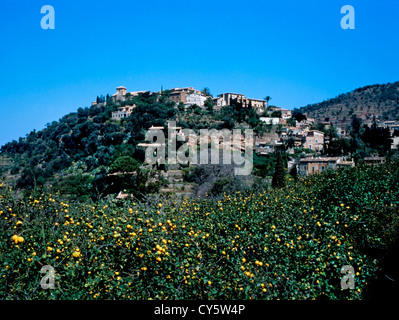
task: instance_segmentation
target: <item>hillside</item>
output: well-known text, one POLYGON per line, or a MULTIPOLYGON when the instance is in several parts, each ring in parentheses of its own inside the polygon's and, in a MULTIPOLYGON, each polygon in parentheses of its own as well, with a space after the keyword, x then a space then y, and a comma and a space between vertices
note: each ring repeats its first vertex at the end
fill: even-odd
POLYGON ((345 128, 350 125, 354 116, 356 116, 364 121, 372 120, 373 116, 381 120, 399 120, 399 81, 393 83, 369 85, 338 96, 335 98, 314 104, 310 104, 304 107, 298 108, 301 113, 307 113, 308 117, 313 118, 317 121, 322 122, 328 120, 335 126, 341 127, 345 128))
MULTIPOLYGON (((251 127, 255 129, 262 124, 253 108, 233 107, 228 106, 217 112, 211 106, 207 108, 196 107, 186 110, 169 99, 167 90, 163 94, 147 92, 142 92, 136 96, 127 96, 126 101, 115 101, 109 97, 105 103, 101 102, 66 115, 59 120, 47 125, 45 129, 31 132, 24 138, 10 142, 1 147, 0 158, 0 179, 5 178, 8 183, 19 189, 31 190, 44 186, 53 186, 62 193, 84 199, 88 197, 97 199, 108 194, 117 194, 123 190, 138 193, 146 194, 168 188, 168 176, 163 180, 154 177, 155 172, 144 163, 145 148, 137 145, 144 142, 146 131, 152 126, 166 126, 169 120, 176 121, 179 127, 197 130, 204 128, 215 129, 231 128, 236 126, 251 127), (125 106, 135 106, 129 116, 122 119, 112 119, 112 113, 125 106), (135 172, 138 174, 123 174, 135 172)), ((178 180, 175 184, 183 188, 178 180)))

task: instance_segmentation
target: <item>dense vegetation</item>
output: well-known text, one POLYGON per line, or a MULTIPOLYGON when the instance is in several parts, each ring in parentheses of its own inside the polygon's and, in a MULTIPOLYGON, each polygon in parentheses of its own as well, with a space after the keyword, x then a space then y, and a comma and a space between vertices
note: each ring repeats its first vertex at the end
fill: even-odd
POLYGON ((77 112, 66 115, 57 122, 55 121, 39 132, 34 131, 27 135, 25 139, 21 138, 17 141, 9 142, 1 148, 1 153, 12 157, 11 172, 17 178, 16 187, 26 189, 32 189, 46 184, 67 185, 64 178, 69 179, 70 174, 79 175, 72 178, 76 181, 89 179, 81 175, 89 174, 99 194, 106 193, 107 187, 113 183, 106 183, 106 174, 121 162, 118 158, 129 156, 134 158, 136 163, 142 162, 144 158, 143 150, 136 148, 137 143, 144 140, 145 131, 152 125, 165 125, 167 119, 172 118, 176 111, 171 102, 159 99, 156 94, 145 93, 138 97, 132 97, 120 105, 137 104, 133 114, 127 119, 121 122, 111 121, 111 113, 120 106, 108 99, 106 106, 102 104, 93 106, 89 108, 79 108, 77 112))
POLYGON ((399 201, 399 164, 394 162, 378 166, 364 166, 327 172, 296 181, 286 175, 287 187, 272 189, 259 186, 245 193, 226 194, 220 198, 190 199, 152 198, 145 202, 132 199, 121 202, 108 198, 95 202, 67 202, 60 200, 60 192, 49 188, 45 193, 19 197, 5 182, 0 182, 0 296, 6 299, 247 299, 360 299, 367 297, 368 289, 376 278, 383 257, 397 237, 399 201), (355 270, 355 290, 342 290, 340 286, 341 268, 350 264, 355 270), (39 271, 44 264, 55 268, 55 289, 43 290, 39 284, 43 275, 39 271))
POLYGON ((144 194, 151 192, 157 192, 162 185, 162 181, 148 183, 156 173, 143 166, 144 156, 144 148, 137 147, 137 143, 144 142, 146 130, 152 126, 167 126, 167 120, 175 120, 179 126, 196 130, 202 129, 245 128, 250 127, 258 131, 266 130, 253 108, 244 108, 238 102, 217 112, 214 109, 212 99, 208 99, 204 108, 195 105, 186 110, 182 104, 178 105, 168 99, 170 91, 166 89, 162 94, 147 92, 134 96, 127 95, 126 101, 115 103, 109 95, 97 97, 97 104, 88 108, 81 108, 48 125, 44 130, 31 132, 24 138, 10 142, 1 147, 0 160, 0 175, 7 175, 8 182, 18 189, 27 190, 35 190, 36 188, 50 185, 62 191, 65 196, 74 199, 79 198, 83 200, 89 198, 98 199, 105 195, 118 193, 123 190, 144 194), (119 121, 112 120, 111 115, 119 106, 136 105, 131 115, 119 121), (109 175, 116 172, 127 173, 122 175, 109 175))
MULTIPOLYGON (((52 186, 61 191, 66 198, 84 200, 90 198, 96 200, 108 194, 116 194, 123 190, 142 195, 160 190, 167 183, 161 179, 153 179, 156 173, 144 165, 144 149, 136 146, 139 142, 144 142, 145 132, 151 126, 166 126, 168 120, 175 120, 178 126, 198 130, 205 128, 210 129, 239 129, 252 128, 258 134, 275 132, 280 134, 283 127, 263 123, 253 108, 245 108, 233 99, 230 106, 223 107, 220 111, 215 110, 212 99, 208 98, 203 108, 195 105, 187 109, 182 103, 176 105, 168 99, 171 90, 164 90, 162 94, 147 92, 134 96, 127 95, 126 101, 115 103, 109 95, 97 97, 97 104, 88 108, 81 108, 48 125, 41 131, 33 131, 25 137, 2 146, 0 152, 0 176, 7 176, 8 183, 18 189, 31 191, 44 186, 52 186), (121 106, 137 105, 130 117, 117 121, 111 120, 111 113, 121 106)), ((358 164, 366 156, 378 155, 390 157, 394 153, 390 149, 391 139, 389 130, 379 128, 375 125, 370 127, 363 125, 357 111, 348 116, 350 137, 340 137, 334 125, 327 126, 320 122, 313 124, 312 129, 323 131, 330 142, 324 146, 323 154, 330 156, 352 156, 358 164)), ((341 115, 356 105, 361 109, 363 105, 372 106, 379 100, 378 111, 393 117, 393 113, 386 113, 386 106, 397 106, 398 83, 368 86, 325 102, 299 109, 293 110, 293 118, 286 120, 292 125, 307 118, 302 112, 308 112, 311 117, 325 110, 335 110, 333 106, 344 105, 337 114, 341 115)), ((207 192, 214 194, 226 191, 228 185, 237 185, 230 190, 235 191, 243 189, 232 175, 226 177, 213 171, 208 180, 198 177, 201 169, 184 175, 185 182, 193 182, 209 186, 207 190, 198 190, 197 194, 207 192)), ((254 155, 254 164, 253 175, 262 178, 272 178, 277 155, 271 154, 266 156, 254 155)), ((294 146, 295 138, 288 130, 282 154, 285 168, 289 158, 303 157, 312 151, 296 149, 293 154, 287 155, 284 151, 294 146)), ((273 111, 275 106, 269 106, 265 112, 270 116, 281 116, 281 111, 273 111)), ((318 120, 334 123, 334 117, 324 116, 318 120)), ((205 88, 203 92, 209 96, 209 89, 205 88)), ((188 173, 189 168, 182 168, 188 173)))

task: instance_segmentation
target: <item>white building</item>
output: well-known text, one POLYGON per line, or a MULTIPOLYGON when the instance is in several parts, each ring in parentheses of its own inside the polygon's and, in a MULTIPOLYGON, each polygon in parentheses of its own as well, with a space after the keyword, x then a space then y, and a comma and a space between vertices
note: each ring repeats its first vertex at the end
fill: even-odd
POLYGON ((118 108, 118 110, 114 112, 112 112, 112 119, 115 120, 120 120, 124 118, 129 117, 133 111, 133 110, 136 106, 137 105, 133 105, 131 106, 127 106, 118 108))
POLYGON ((259 119, 267 124, 277 125, 280 124, 280 118, 263 117, 259 117, 261 118, 259 119))
POLYGON ((288 119, 292 117, 292 111, 289 109, 281 109, 282 117, 284 119, 288 119))
POLYGON ((397 137, 392 137, 391 140, 392 138, 392 142, 391 149, 395 149, 399 148, 399 137, 395 136, 397 137))
POLYGON ((186 94, 186 104, 191 105, 195 104, 201 107, 204 106, 204 102, 206 101, 207 97, 206 97, 201 94, 196 93, 186 94))

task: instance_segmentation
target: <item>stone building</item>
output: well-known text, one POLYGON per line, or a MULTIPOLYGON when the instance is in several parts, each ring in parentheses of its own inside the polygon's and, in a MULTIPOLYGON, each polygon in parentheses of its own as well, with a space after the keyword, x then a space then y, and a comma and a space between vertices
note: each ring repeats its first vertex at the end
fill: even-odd
POLYGON ((215 106, 219 108, 223 107, 221 106, 226 106, 231 105, 235 102, 236 103, 242 104, 243 108, 250 107, 251 107, 255 109, 258 114, 262 114, 264 111, 266 107, 266 101, 264 100, 258 99, 254 99, 246 98, 243 94, 237 93, 222 93, 224 94, 220 94, 217 98, 214 98, 215 106))
POLYGON ((320 157, 316 158, 304 158, 300 159, 298 165, 297 164, 298 174, 302 176, 306 176, 317 173, 320 173, 327 169, 337 169, 338 161, 339 163, 339 158, 323 158, 320 157))
POLYGON ((172 91, 169 95, 169 99, 177 104, 182 103, 185 105, 192 105, 196 104, 199 106, 203 106, 205 101, 207 98, 202 93, 202 92, 192 87, 187 87, 183 88, 177 88, 171 89, 172 91))
POLYGON ((116 88, 116 92, 117 91, 112 97, 114 101, 114 102, 119 101, 125 101, 126 89, 125 87, 121 86, 120 86, 116 88))
POLYGON ((309 149, 314 150, 319 152, 323 151, 324 143, 324 133, 316 130, 310 130, 304 138, 303 145, 303 147, 309 149))

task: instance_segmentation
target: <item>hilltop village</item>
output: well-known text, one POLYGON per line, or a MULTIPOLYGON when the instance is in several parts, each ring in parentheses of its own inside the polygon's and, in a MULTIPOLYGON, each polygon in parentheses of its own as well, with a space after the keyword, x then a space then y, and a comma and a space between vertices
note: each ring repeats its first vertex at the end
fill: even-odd
MULTIPOLYGON (((239 103, 243 108, 253 108, 259 116, 261 121, 270 128, 269 132, 254 136, 253 151, 260 156, 274 153, 278 149, 283 149, 289 154, 293 155, 301 151, 300 156, 291 158, 287 165, 288 171, 295 167, 299 175, 304 176, 321 172, 327 169, 334 169, 342 167, 356 165, 353 157, 343 154, 339 156, 327 156, 329 146, 334 140, 351 139, 349 128, 334 127, 329 121, 318 123, 312 118, 307 117, 307 113, 293 116, 292 110, 269 105, 267 100, 249 98, 240 93, 223 93, 213 97, 207 92, 201 91, 191 87, 167 89, 169 99, 185 110, 196 107, 205 108, 210 102, 217 113, 224 107, 239 103)), ((386 121, 379 121, 369 115, 363 121, 363 125, 371 127, 375 124, 379 129, 388 129, 391 140, 391 150, 399 147, 399 137, 396 133, 399 128, 399 122, 394 120, 386 121)), ((116 92, 112 97, 113 103, 123 102, 132 97, 145 93, 146 91, 127 92, 125 87, 121 86, 116 88, 116 92)), ((112 119, 118 121, 129 117, 136 105, 124 105, 112 114, 112 119)), ((386 161, 385 157, 378 156, 378 154, 361 159, 367 163, 382 163, 386 161)), ((165 127, 155 127, 159 129, 165 130, 165 127)), ((148 144, 140 144, 145 147, 148 144)), ((96 105, 97 101, 91 104, 96 105)))
POLYGON ((213 96, 208 88, 199 91, 193 87, 174 88, 155 92, 149 91, 138 91, 130 92, 121 85, 113 95, 100 96, 88 107, 82 108, 48 124, 45 129, 32 132, 1 147, 0 158, 0 172, 18 189, 34 190, 37 186, 54 186, 68 197, 79 199, 90 197, 98 199, 105 195, 148 194, 164 193, 201 196, 208 193, 219 194, 241 190, 254 185, 264 184, 265 188, 269 187, 275 176, 279 155, 281 159, 280 171, 293 177, 304 177, 325 171, 354 166, 361 163, 380 164, 399 157, 399 124, 393 112, 389 117, 381 117, 380 113, 361 112, 361 108, 356 109, 349 125, 338 125, 325 118, 314 118, 302 109, 286 109, 270 104, 270 96, 260 99, 249 97, 242 93, 227 92, 213 96), (216 162, 202 162, 189 161, 185 163, 156 162, 152 165, 146 161, 146 151, 155 147, 158 139, 150 140, 146 139, 147 134, 157 130, 167 138, 164 143, 168 152, 168 134, 171 126, 179 136, 176 146, 177 151, 183 144, 200 150, 201 130, 217 130, 217 132, 241 132, 231 141, 216 141, 208 136, 208 147, 217 144, 221 153, 226 145, 230 145, 231 155, 247 156, 244 166, 249 163, 249 176, 237 178, 236 171, 241 165, 236 164, 234 158, 230 164, 223 162, 224 153, 216 162), (252 130, 251 141, 245 140, 247 128, 252 130))

